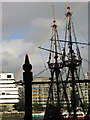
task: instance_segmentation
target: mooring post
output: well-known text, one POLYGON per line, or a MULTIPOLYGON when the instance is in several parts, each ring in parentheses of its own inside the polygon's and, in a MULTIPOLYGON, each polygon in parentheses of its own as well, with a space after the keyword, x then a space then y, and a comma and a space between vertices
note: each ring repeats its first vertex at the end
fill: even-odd
POLYGON ((25 113, 24 120, 32 120, 32 84, 31 83, 33 79, 31 69, 32 71, 32 66, 29 62, 29 59, 27 54, 26 53, 25 60, 25 64, 23 66, 23 71, 24 69, 23 76, 23 80, 25 84, 25 113))

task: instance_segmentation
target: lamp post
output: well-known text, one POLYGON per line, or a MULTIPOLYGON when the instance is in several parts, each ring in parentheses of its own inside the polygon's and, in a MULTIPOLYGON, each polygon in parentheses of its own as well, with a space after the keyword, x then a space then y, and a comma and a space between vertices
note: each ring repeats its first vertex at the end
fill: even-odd
POLYGON ((29 62, 29 59, 27 54, 26 53, 25 60, 25 64, 23 66, 23 71, 24 69, 23 76, 23 80, 25 84, 25 113, 24 120, 32 120, 32 84, 31 83, 33 79, 31 69, 32 71, 32 66, 29 62))

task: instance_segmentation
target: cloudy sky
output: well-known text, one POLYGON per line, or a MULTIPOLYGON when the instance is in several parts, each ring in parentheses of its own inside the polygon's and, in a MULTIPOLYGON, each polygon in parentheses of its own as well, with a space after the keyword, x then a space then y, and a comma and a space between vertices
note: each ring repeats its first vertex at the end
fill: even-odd
MULTIPOLYGON (((55 7, 55 15, 57 22, 57 23, 61 29, 63 30, 59 29, 59 38, 64 39, 64 33, 65 27, 63 21, 66 11, 66 3, 64 2, 2 2, 2 39, 1 44, 2 52, 0 52, 2 56, 2 71, 5 72, 14 72, 15 74, 16 79, 21 79, 22 75, 22 65, 24 64, 24 60, 25 54, 28 54, 31 62, 33 66, 33 73, 34 75, 41 71, 45 69, 46 64, 47 64, 48 55, 49 54, 44 51, 39 50, 38 47, 40 46, 49 48, 49 44, 48 43, 51 36, 51 27, 53 19, 52 14, 52 5, 56 6, 55 7)), ((71 7, 71 11, 73 12, 73 22, 75 22, 76 36, 77 34, 78 41, 83 42, 88 42, 88 3, 84 2, 72 2, 70 3, 71 7)), ((85 46, 80 46, 81 52, 83 58, 88 59, 88 54, 87 47, 85 46)), ((87 70, 87 65, 86 61, 83 61, 84 72, 88 71, 87 70)), ((46 72, 44 75, 47 74, 46 72)))

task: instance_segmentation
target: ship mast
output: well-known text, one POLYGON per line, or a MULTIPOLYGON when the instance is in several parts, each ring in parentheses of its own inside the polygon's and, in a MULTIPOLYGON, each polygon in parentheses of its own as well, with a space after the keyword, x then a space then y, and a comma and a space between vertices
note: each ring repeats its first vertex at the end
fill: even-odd
POLYGON ((70 68, 72 80, 72 96, 74 100, 73 103, 74 101, 73 106, 74 116, 72 117, 76 118, 76 102, 75 89, 75 79, 74 75, 75 67, 72 65, 74 65, 73 61, 74 63, 73 58, 74 56, 73 55, 72 42, 71 29, 71 16, 70 7, 67 7, 67 15, 66 13, 68 23, 68 27, 69 39, 70 40, 69 44, 70 44, 69 48, 71 56, 71 62, 70 66, 71 64, 70 68))
POLYGON ((54 6, 52 6, 53 13, 53 17, 52 32, 52 36, 50 42, 51 40, 51 47, 49 56, 48 65, 51 75, 50 79, 51 81, 49 92, 48 98, 47 101, 46 110, 44 118, 44 120, 49 120, 47 119, 56 120, 62 119, 60 120, 64 119, 63 118, 60 112, 61 105, 60 100, 60 88, 59 79, 60 71, 63 67, 62 62, 59 62, 59 61, 61 54, 57 54, 61 52, 59 51, 58 50, 57 45, 58 47, 57 39, 59 39, 58 36, 57 27, 54 11, 54 6), (56 95, 58 97, 55 97, 55 93, 56 95), (55 84, 53 83, 55 80, 55 84))
POLYGON ((58 78, 59 69, 58 66, 58 61, 57 48, 57 41, 56 43, 57 37, 57 27, 54 13, 54 5, 53 8, 53 18, 54 18, 52 27, 53 35, 54 46, 55 52, 55 57, 54 55, 55 61, 55 67, 54 65, 56 79, 57 85, 56 83, 57 86, 57 90, 58 100, 58 104, 60 107, 60 100, 59 91, 58 78))
MULTIPOLYGON (((67 10, 66 16, 67 20, 66 28, 65 41, 67 42, 66 38, 67 39, 68 37, 68 53, 66 53, 65 49, 67 48, 64 48, 64 52, 62 53, 64 53, 63 62, 66 68, 67 66, 68 70, 67 80, 68 80, 70 76, 71 78, 71 82, 72 80, 71 87, 72 85, 71 99, 72 109, 74 113, 73 115, 73 119, 76 120, 77 118, 76 113, 77 103, 76 96, 76 92, 78 89, 76 83, 76 75, 79 81, 79 78, 77 74, 77 70, 80 65, 81 65, 82 61, 80 54, 80 53, 77 43, 76 45, 77 49, 76 49, 78 52, 77 51, 78 55, 77 55, 73 49, 72 33, 73 31, 74 33, 74 37, 76 41, 76 38, 75 33, 73 28, 74 28, 71 20, 72 14, 70 10, 70 8, 68 5, 67 10), (65 54, 66 56, 67 54, 67 60, 66 58, 65 54)), ((82 103, 81 99, 80 100, 82 103)))
POLYGON ((79 82, 79 76, 78 72, 82 62, 82 60, 79 49, 78 44, 83 44, 85 45, 87 43, 83 43, 77 42, 77 41, 74 29, 74 26, 72 20, 72 14, 70 10, 70 6, 67 6, 66 21, 67 19, 66 23, 65 40, 59 40, 59 38, 58 34, 56 21, 54 11, 54 5, 53 8, 53 17, 52 32, 52 36, 50 40, 51 44, 50 51, 49 49, 38 47, 44 50, 46 50, 50 52, 48 61, 48 65, 50 72, 51 76, 50 77, 51 82, 50 83, 50 88, 49 90, 45 113, 44 120, 63 120, 63 118, 61 114, 60 109, 63 107, 61 101, 61 96, 62 92, 64 96, 65 97, 68 110, 70 116, 71 112, 70 107, 73 111, 73 118, 71 119, 76 120, 77 118, 76 112, 77 106, 77 100, 76 93, 77 93, 83 112, 85 112, 83 102, 84 104, 84 99, 82 99, 79 95, 83 94, 81 93, 83 92, 78 90, 82 87, 79 86, 81 85, 76 83, 79 82), (67 86, 69 80, 72 82, 68 85, 71 87, 71 98, 67 93, 67 86), (66 79, 64 80, 62 73, 63 69, 66 69, 67 73, 65 73, 66 79), (61 42, 65 42, 64 43, 63 51, 61 50, 60 45, 61 42), (65 44, 69 43, 68 44, 68 45, 65 44), (55 96, 56 93, 56 98, 55 96), (70 97, 71 99, 68 98, 70 97), (56 102, 57 99, 57 104, 56 102), (75 43, 75 47, 74 45, 75 43), (61 81, 61 85, 60 83, 61 81))

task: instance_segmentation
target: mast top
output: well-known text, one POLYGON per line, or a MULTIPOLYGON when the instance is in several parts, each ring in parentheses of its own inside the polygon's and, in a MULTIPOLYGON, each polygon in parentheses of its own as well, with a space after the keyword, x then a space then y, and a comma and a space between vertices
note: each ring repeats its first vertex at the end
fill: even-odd
POLYGON ((67 10, 66 16, 70 15, 68 16, 72 15, 72 14, 70 10, 70 6, 69 7, 68 5, 67 10))
POLYGON ((70 10, 70 2, 67 2, 67 11, 66 16, 71 16, 72 14, 70 10))
POLYGON ((70 7, 67 7, 67 12, 70 12, 70 7))
POLYGON ((70 2, 71 1, 67 0, 67 3, 66 4, 67 8, 70 7, 70 2))
POLYGON ((53 24, 56 25, 56 22, 54 9, 54 5, 52 5, 52 10, 53 20, 53 24))

